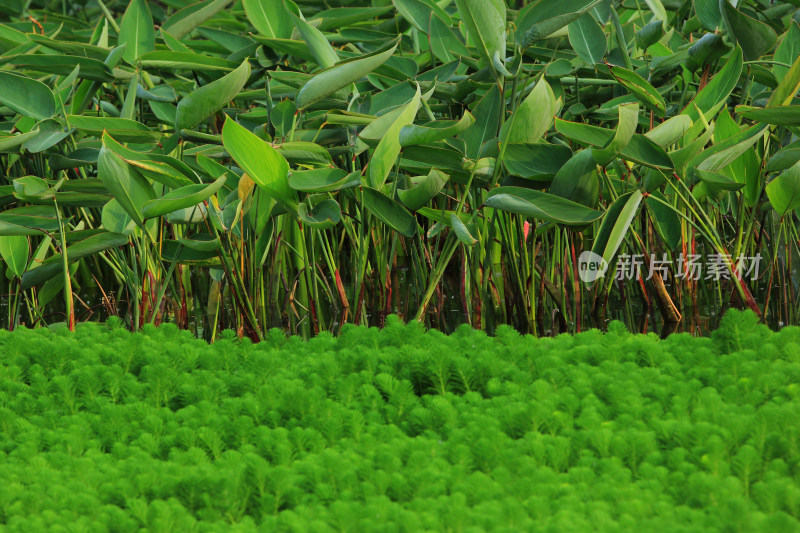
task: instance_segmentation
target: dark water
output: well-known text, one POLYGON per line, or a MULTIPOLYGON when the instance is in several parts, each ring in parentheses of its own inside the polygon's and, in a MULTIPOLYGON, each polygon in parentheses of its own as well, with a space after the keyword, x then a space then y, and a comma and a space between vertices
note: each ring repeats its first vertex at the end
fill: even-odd
MULTIPOLYGON (((683 317, 679 322, 666 322, 654 301, 648 306, 644 299, 637 294, 628 298, 612 289, 602 315, 583 312, 578 319, 561 316, 557 309, 547 308, 539 309, 535 334, 547 336, 596 329, 606 330, 612 320, 622 321, 630 331, 638 333, 654 333, 663 337, 675 333, 689 333, 696 336, 707 336, 717 327, 729 303, 719 301, 715 298, 700 298, 696 307, 685 306, 681 310, 683 317)), ((450 333, 461 325, 469 322, 460 294, 460 281, 456 276, 446 275, 442 280, 444 299, 441 303, 434 299, 428 309, 426 325, 450 333)), ((129 327, 133 325, 126 300, 110 293, 108 300, 99 290, 85 290, 75 295, 76 322, 104 321, 112 314, 120 316, 129 327)), ((410 287, 407 269, 399 268, 394 279, 389 313, 400 316, 404 321, 412 320, 417 310, 417 298, 414 288, 410 287)), ((41 317, 30 311, 24 299, 19 302, 18 325, 60 327, 66 324, 63 298, 60 294, 42 310, 41 317)), ((211 340, 215 316, 208 314, 204 304, 195 309, 190 303, 186 325, 197 337, 211 340)), ((524 334, 532 332, 531 325, 511 315, 504 318, 495 316, 493 321, 481 325, 490 335, 494 327, 502 323, 508 323, 524 334)), ((361 322, 371 326, 382 326, 388 312, 370 303, 369 298, 361 322)), ((220 313, 216 336, 223 329, 234 327, 236 311, 227 297, 220 313)), ((13 295, 4 294, 0 299, 0 328, 9 329, 9 307, 14 305, 13 295)), ((328 316, 323 318, 323 325, 335 333, 341 328, 340 309, 330 309, 328 316)), ((276 327, 291 333, 303 333, 300 329, 287 324, 285 312, 283 317, 272 315, 268 327, 276 327)), ((772 329, 779 329, 785 324, 773 314, 765 321, 772 329)), ((163 318, 163 322, 179 322, 169 307, 163 318)), ((505 308, 507 301, 500 290, 500 306, 505 308)), ((349 295, 353 287, 346 287, 349 295)), ((353 321, 352 312, 347 321, 353 321)))

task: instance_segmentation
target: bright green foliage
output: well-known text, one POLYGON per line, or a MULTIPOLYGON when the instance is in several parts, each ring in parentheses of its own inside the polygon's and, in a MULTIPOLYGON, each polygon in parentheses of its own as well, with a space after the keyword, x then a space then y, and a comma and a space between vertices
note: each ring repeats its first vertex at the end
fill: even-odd
MULTIPOLYGON (((502 322, 532 333, 585 329, 588 316, 642 291, 641 305, 672 321, 703 314, 698 309, 742 304, 775 323, 800 323, 800 301, 793 269, 800 251, 798 165, 800 158, 800 1, 761 0, 0 0, 0 236, 15 238, 3 243, 0 295, 12 295, 4 325, 44 325, 118 315, 136 331, 143 323, 175 322, 210 340, 229 326, 258 341, 272 325, 307 337, 349 323, 380 325, 391 311, 447 330, 464 321, 491 332, 502 322), (601 251, 612 274, 623 255, 640 254, 664 264, 664 276, 589 284, 579 281, 579 257, 587 250, 601 251), (722 280, 678 280, 687 254, 708 265, 712 256, 762 257, 758 275, 744 276, 728 261, 722 280), (83 302, 79 316, 41 302, 61 302, 70 310, 74 292, 83 302)), ((624 313, 633 320, 647 313, 631 308, 624 313)))
POLYGON ((494 339, 465 326, 450 337, 390 318, 385 329, 346 327, 339 339, 325 333, 309 342, 274 331, 258 346, 227 331, 211 346, 170 325, 130 335, 117 320, 79 327, 75 334, 44 329, 0 332, 0 527, 5 531, 59 531, 77 527, 93 531, 381 531, 462 530, 509 531, 793 531, 800 527, 800 476, 796 462, 800 432, 800 327, 772 333, 750 313, 730 312, 712 339, 677 335, 661 341, 654 335, 631 335, 616 321, 605 335, 595 330, 574 336, 538 339, 501 327, 494 339))

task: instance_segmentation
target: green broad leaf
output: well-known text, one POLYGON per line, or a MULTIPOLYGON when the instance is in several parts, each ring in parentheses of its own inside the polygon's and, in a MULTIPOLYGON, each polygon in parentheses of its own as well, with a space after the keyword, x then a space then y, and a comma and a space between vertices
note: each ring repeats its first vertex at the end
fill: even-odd
POLYGON ((23 116, 31 117, 40 120, 48 119, 56 113, 55 98, 53 93, 48 86, 41 82, 21 75, 0 71, 0 102, 23 116))
POLYGON ((653 20, 640 29, 636 34, 636 46, 642 50, 646 50, 661 39, 664 34, 664 22, 660 20, 653 20))
POLYGON ((677 115, 656 126, 651 130, 643 135, 659 146, 665 148, 679 141, 692 126, 692 119, 687 115, 677 115))
POLYGON ((600 180, 596 162, 591 149, 584 149, 573 156, 556 173, 548 190, 549 193, 592 208, 598 203, 600 180))
POLYGON ((134 167, 146 177, 172 188, 176 188, 197 183, 198 180, 192 169, 178 159, 156 153, 136 152, 121 145, 110 135, 106 135, 103 140, 105 148, 120 156, 126 162, 134 167))
POLYGON ((466 224, 471 219, 471 215, 467 213, 456 213, 455 211, 422 207, 415 213, 421 215, 431 220, 442 224, 448 227, 452 227, 452 216, 457 216, 460 220, 466 224))
POLYGON ((185 247, 191 250, 202 252, 217 252, 221 247, 221 243, 220 239, 210 234, 204 233, 199 234, 195 234, 190 238, 179 238, 178 242, 185 247))
POLYGON ((694 123, 700 122, 700 115, 698 110, 703 113, 706 121, 710 121, 719 110, 736 86, 743 69, 743 55, 741 47, 737 47, 723 67, 697 95, 692 102, 682 112, 690 117, 694 123))
MULTIPOLYGON (((146 202, 155 198, 155 193, 151 185, 140 173, 127 163, 118 155, 107 148, 104 143, 98 158, 98 177, 114 199, 116 199, 136 224, 141 226, 144 221, 141 209, 146 202)), ((103 140, 107 140, 107 135, 103 135, 103 140)))
POLYGON ((716 190, 735 191, 744 188, 745 183, 740 183, 728 176, 714 172, 698 169, 697 168, 696 174, 700 181, 706 184, 712 191, 716 190))
POLYGON ((800 126, 800 105, 785 105, 780 106, 761 108, 749 106, 736 106, 736 113, 754 121, 780 126, 800 126))
POLYGON ((481 55, 487 67, 493 72, 497 79, 500 75, 498 68, 505 61, 506 53, 506 5, 504 0, 454 0, 459 16, 467 29, 469 42, 473 43, 481 55))
POLYGON ((572 226, 585 226, 599 219, 604 213, 589 208, 583 205, 555 195, 531 189, 516 187, 499 187, 490 191, 485 204, 486 206, 536 219, 572 226))
POLYGON ((131 0, 121 21, 118 41, 120 45, 124 44, 123 58, 129 63, 135 64, 142 54, 155 50, 155 31, 152 16, 148 6, 146 0, 131 0))
POLYGON ((459 121, 451 120, 446 120, 431 122, 424 125, 418 125, 410 124, 405 126, 400 130, 399 137, 400 145, 403 147, 415 145, 423 145, 446 139, 460 134, 475 123, 475 119, 467 110, 459 121))
POLYGON ((159 31, 162 39, 169 49, 175 52, 186 53, 193 53, 191 49, 180 41, 180 40, 174 37, 162 28, 159 31))
POLYGON ((410 238, 417 234, 418 230, 418 226, 415 217, 400 204, 380 191, 373 188, 364 186, 361 189, 363 196, 364 207, 374 216, 379 220, 395 231, 406 237, 410 238))
POLYGON ((223 144, 226 150, 236 162, 258 186, 265 190, 292 213, 297 210, 297 199, 295 191, 289 187, 288 180, 289 165, 285 158, 277 150, 229 117, 225 122, 222 133, 223 144))
POLYGON ((450 216, 450 225, 458 238, 465 246, 472 247, 479 241, 472 234, 466 224, 453 212, 450 216))
POLYGON ((579 58, 591 65, 601 63, 606 53, 607 47, 605 34, 599 24, 590 13, 586 13, 574 21, 569 24, 569 41, 579 58))
POLYGON ((403 18, 404 18, 418 30, 424 34, 429 34, 430 30, 429 22, 433 19, 437 18, 445 22, 448 26, 452 25, 452 20, 449 14, 432 0, 392 0, 392 3, 403 18))
POLYGON ((146 202, 141 207, 142 216, 145 219, 161 216, 176 211, 192 207, 206 200, 218 192, 224 184, 226 180, 226 176, 222 176, 210 184, 196 184, 190 185, 171 191, 163 196, 146 202))
POLYGON ((360 172, 356 171, 348 174, 346 171, 336 168, 319 168, 321 169, 291 171, 288 180, 289 186, 295 190, 312 193, 331 192, 349 188, 361 185, 362 181, 360 172))
POLYGON ((253 38, 260 43, 273 50, 279 55, 288 55, 308 61, 317 61, 313 53, 306 42, 302 40, 274 38, 265 37, 258 35, 254 35, 253 38))
POLYGON ((543 76, 533 89, 504 124, 500 132, 500 142, 504 144, 513 143, 533 143, 539 141, 544 134, 550 129, 557 109, 557 102, 552 90, 543 76))
POLYGON ((228 31, 214 28, 210 28, 206 26, 197 27, 198 34, 211 40, 223 47, 231 53, 235 53, 252 48, 256 46, 254 40, 249 37, 228 31))
POLYGON ((675 171, 682 179, 686 177, 686 170, 690 161, 700 154, 711 138, 716 127, 713 122, 699 137, 685 145, 681 148, 670 152, 669 154, 674 164, 675 171))
POLYGON ((35 129, 29 132, 9 135, 4 135, 0 134, 0 152, 9 152, 21 146, 26 142, 39 135, 39 129, 35 129))
POLYGON ((611 66, 610 71, 613 77, 645 106, 650 109, 656 111, 659 115, 663 117, 666 111, 666 103, 660 93, 649 83, 643 78, 634 72, 617 66, 611 66))
POLYGON ((39 134, 23 143, 23 148, 31 153, 39 153, 49 149, 61 142, 72 133, 72 130, 66 130, 57 120, 51 119, 47 119, 36 124, 39 134))
POLYGON ((507 144, 503 159, 503 163, 510 174, 525 179, 546 182, 552 180, 556 173, 572 158, 572 152, 568 147, 559 144, 528 143, 524 144, 507 144))
POLYGON ((592 252, 603 259, 606 265, 611 265, 613 259, 621 246, 634 218, 638 212, 643 196, 642 191, 638 190, 620 196, 608 209, 593 243, 592 252))
POLYGON ((298 216, 302 223, 314 229, 319 230, 326 229, 334 226, 341 221, 341 210, 339 205, 334 199, 324 199, 315 205, 309 210, 308 206, 304 203, 298 204, 298 216))
POLYGON ((23 275, 27 268, 29 253, 29 244, 27 236, 18 235, 16 236, 0 236, 0 256, 5 262, 9 270, 15 277, 19 278, 23 275))
POLYGON ((58 219, 55 210, 52 206, 26 206, 10 209, 0 212, 0 236, 38 235, 44 232, 52 232, 58 229, 58 219))
POLYGON ((49 186, 45 180, 36 176, 24 176, 13 180, 14 196, 23 200, 28 201, 36 199, 50 199, 51 201, 54 196, 54 191, 49 186))
POLYGON ((457 29, 451 27, 438 16, 434 16, 430 18, 429 24, 430 28, 426 32, 429 36, 431 50, 436 58, 445 63, 457 60, 461 57, 470 57, 470 51, 464 44, 461 36, 457 29))
MULTIPOLYGON (((67 260, 71 263, 106 250, 124 245, 129 242, 129 236, 122 234, 103 231, 90 235, 67 246, 67 260)), ((22 291, 39 285, 63 272, 63 260, 61 254, 55 254, 46 260, 39 266, 26 272, 22 277, 21 283, 22 291)))
POLYGON ((800 160, 800 142, 796 142, 781 149, 772 156, 768 161, 765 169, 769 172, 786 170, 795 164, 800 160))
POLYGON ((697 40, 688 50, 688 57, 686 63, 687 68, 691 71, 697 70, 714 63, 728 52, 731 48, 724 41, 721 35, 714 33, 707 33, 697 40))
POLYGON ((768 101, 767 106, 782 106, 790 104, 794 99, 800 90, 800 55, 794 61, 791 67, 782 78, 777 87, 768 101))
POLYGON ((592 154, 598 165, 605 167, 631 142, 638 124, 638 118, 639 106, 637 102, 630 104, 622 104, 618 106, 619 121, 613 137, 601 148, 592 149, 592 154))
POLYGON ((305 83, 298 93, 295 102, 299 109, 304 109, 316 102, 333 94, 341 89, 362 78, 386 62, 393 54, 399 43, 394 43, 392 46, 363 56, 340 62, 333 66, 318 73, 305 83))
POLYGON ((346 27, 351 26, 357 23, 366 22, 374 19, 393 10, 393 5, 384 5, 386 6, 364 7, 337 7, 321 11, 316 14, 308 21, 313 24, 321 31, 330 31, 346 27))
MULTIPOLYGON (((370 147, 376 147, 385 136, 388 131, 397 120, 405 112, 405 106, 401 105, 390 111, 372 120, 359 134, 359 139, 370 147)), ((406 104, 414 98, 412 97, 406 104)))
POLYGON ((15 70, 29 70, 65 76, 70 75, 79 65, 78 77, 88 80, 107 83, 114 82, 114 76, 111 68, 101 61, 92 58, 68 55, 48 54, 22 54, 12 56, 0 57, 0 64, 14 65, 15 70))
POLYGON ((759 59, 762 55, 771 50, 777 40, 777 33, 767 24, 752 18, 736 9, 728 0, 719 0, 721 14, 729 34, 740 45, 745 61, 753 61, 759 59))
MULTIPOLYGON (((625 159, 655 168, 670 169, 673 165, 669 155, 658 145, 643 135, 634 134, 627 145, 623 148, 620 154, 625 159)), ((608 146, 615 135, 614 131, 590 125, 566 121, 556 118, 555 123, 556 130, 566 137, 582 144, 600 148, 608 146)))
POLYGON ((427 204, 444 188, 450 176, 433 168, 427 176, 422 176, 411 180, 413 185, 410 189, 398 190, 398 197, 405 206, 412 211, 416 211, 427 204))
POLYGON ((766 125, 754 125, 736 135, 703 150, 688 163, 688 169, 695 167, 700 170, 713 171, 723 168, 730 164, 747 151, 766 134, 768 130, 766 125))
POLYGON ((137 121, 128 119, 108 117, 98 117, 78 115, 68 115, 66 119, 70 126, 80 131, 88 133, 94 136, 99 137, 103 135, 104 131, 111 135, 113 138, 123 142, 151 142, 159 140, 161 136, 160 132, 152 130, 143 124, 137 121))
POLYGON ((195 206, 191 207, 169 213, 166 216, 166 220, 171 224, 193 224, 204 223, 207 219, 208 210, 204 204, 198 204, 195 206))
MULTIPOLYGON (((774 56, 774 61, 787 65, 792 65, 800 55, 800 23, 793 21, 790 25, 788 30, 782 37, 780 42, 776 48, 774 56)), ((789 71, 789 67, 776 64, 773 69, 776 79, 783 79, 789 71)))
POLYGON ((646 4, 652 13, 655 20, 662 21, 665 23, 668 22, 667 12, 661 0, 644 0, 646 4))
POLYGON ((104 205, 101 212, 101 222, 104 229, 111 232, 129 235, 136 229, 136 223, 122 206, 116 199, 112 199, 104 205))
POLYGON ((270 122, 275 129, 277 135, 281 137, 285 137, 289 135, 292 129, 296 124, 296 120, 295 116, 297 112, 297 108, 291 100, 287 99, 280 102, 273 107, 270 113, 270 122))
POLYGON ((420 105, 421 96, 419 86, 417 86, 415 95, 409 103, 404 106, 403 110, 388 129, 376 148, 370 159, 367 170, 368 181, 373 187, 378 189, 382 187, 396 162, 402 148, 400 142, 400 133, 403 128, 413 122, 420 105))
POLYGON ((265 37, 287 39, 291 37, 293 26, 292 20, 289 17, 289 12, 285 9, 283 0, 242 0, 242 4, 248 19, 258 32, 265 37))
MULTIPOLYGON (((174 240, 166 239, 162 242, 161 253, 161 260, 167 262, 175 262, 179 264, 185 264, 197 267, 221 268, 221 262, 219 258, 219 253, 217 250, 203 249, 203 243, 199 242, 193 247, 186 244, 189 239, 174 240)), ((199 234, 196 240, 201 241, 199 234)))
POLYGON ((87 57, 101 61, 106 59, 110 50, 108 48, 96 46, 89 44, 55 39, 44 35, 34 34, 29 34, 30 41, 43 46, 51 50, 67 55, 87 57))
POLYGON ((722 22, 722 17, 719 0, 693 0, 694 2, 695 12, 698 18, 705 28, 712 31, 721 26, 722 22))
POLYGON ((573 22, 602 2, 604 0, 563 0, 559 1, 547 0, 535 0, 522 9, 518 14, 515 23, 516 27, 515 38, 518 45, 524 49, 529 47, 573 22))
POLYGON ((328 166, 332 164, 332 159, 330 153, 323 147, 315 143, 304 141, 292 141, 274 145, 274 148, 288 161, 295 164, 310 165, 323 165, 328 166))
POLYGON ((140 58, 141 64, 145 69, 184 70, 204 72, 226 72, 235 69, 239 64, 232 61, 190 52, 158 51, 154 51, 143 54, 140 58))
POLYGON ((800 206, 800 162, 796 164, 768 183, 766 187, 766 192, 771 204, 773 208, 780 216, 784 216, 800 206))
MULTIPOLYGON (((334 66, 339 60, 339 56, 328 40, 321 31, 310 24, 300 15, 294 13, 294 9, 286 9, 293 22, 294 26, 310 50, 319 66, 324 69, 334 66)), ((286 5, 290 2, 287 0, 286 5)))
POLYGON ((179 39, 187 35, 193 30, 208 20, 229 5, 232 0, 207 0, 191 4, 186 7, 177 11, 162 23, 162 28, 172 36, 179 39))
POLYGON ((175 130, 190 129, 202 122, 218 111, 229 102, 235 99, 249 79, 251 71, 249 63, 246 59, 237 69, 191 92, 178 103, 175 124, 175 130))
POLYGON ((668 203, 667 199, 660 191, 656 190, 651 192, 645 200, 646 205, 658 234, 670 250, 675 250, 680 246, 682 239, 682 231, 681 220, 678 215, 672 207, 659 202, 656 198, 668 203))
POLYGON ((478 157, 484 143, 497 136, 499 123, 500 115, 504 111, 500 95, 500 91, 497 85, 493 84, 484 96, 476 105, 473 109, 473 114, 476 120, 474 124, 458 136, 466 143, 466 153, 467 157, 474 159, 478 157))

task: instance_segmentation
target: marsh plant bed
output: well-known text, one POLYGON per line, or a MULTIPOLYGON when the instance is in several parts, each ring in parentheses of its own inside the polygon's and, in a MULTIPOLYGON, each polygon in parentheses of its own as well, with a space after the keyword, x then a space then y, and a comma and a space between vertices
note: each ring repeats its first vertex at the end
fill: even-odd
POLYGON ((750 313, 729 312, 711 337, 631 335, 616 321, 605 334, 595 331, 554 338, 524 337, 505 326, 493 338, 465 326, 449 337, 391 317, 383 330, 346 326, 338 339, 326 333, 306 342, 274 331, 258 345, 227 332, 211 346, 170 325, 130 334, 117 321, 81 325, 76 332, 41 330, 0 331, 0 526, 5 531, 427 531, 793 531, 800 529, 800 471, 797 458, 800 433, 800 327, 771 332, 750 313))

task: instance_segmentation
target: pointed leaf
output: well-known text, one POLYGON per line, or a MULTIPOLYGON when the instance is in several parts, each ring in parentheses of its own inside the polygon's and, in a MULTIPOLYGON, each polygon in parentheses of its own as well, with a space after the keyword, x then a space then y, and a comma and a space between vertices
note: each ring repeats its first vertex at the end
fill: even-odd
POLYGON ((536 219, 554 222, 560 224, 575 226, 585 226, 600 218, 603 213, 558 196, 531 189, 516 187, 497 187, 490 192, 485 203, 486 206, 536 219))
POLYGON ((470 41, 477 47, 487 67, 494 71, 498 70, 493 60, 498 55, 502 63, 506 58, 506 6, 504 0, 455 0, 459 15, 466 26, 470 41))
POLYGON ((597 163, 602 166, 606 166, 631 142, 638 124, 638 116, 639 106, 637 102, 632 104, 622 104, 618 106, 619 121, 613 137, 601 148, 592 150, 592 154, 597 163))
POLYGON ((141 208, 142 214, 145 219, 161 216, 179 210, 192 207, 206 200, 215 194, 225 184, 226 176, 222 176, 210 184, 195 184, 186 186, 172 191, 159 198, 148 201, 143 204, 141 208))
POLYGON ((0 254, 5 262, 9 270, 18 278, 22 276, 27 268, 29 253, 29 244, 27 236, 0 236, 0 254))
POLYGON ((341 219, 341 210, 339 205, 334 199, 325 199, 317 203, 310 211, 305 203, 300 203, 298 207, 298 216, 303 223, 314 229, 320 230, 332 227, 339 223, 341 219))
POLYGON ((375 188, 381 188, 389 175, 401 151, 400 133, 403 128, 413 122, 419 108, 421 96, 418 85, 415 95, 409 103, 404 107, 402 112, 396 119, 379 143, 370 159, 367 170, 370 184, 375 188))
POLYGON ((511 116, 504 124, 500 133, 501 143, 533 143, 539 141, 544 134, 550 129, 557 109, 557 102, 552 90, 543 76, 531 92, 520 104, 511 116))
POLYGON ((21 115, 34 118, 38 120, 42 120, 52 117, 56 111, 54 95, 48 86, 34 79, 4 71, 0 71, 0 102, 21 115))
POLYGON ((452 137, 461 133, 475 123, 475 119, 467 110, 459 121, 451 120, 447 120, 432 122, 425 125, 416 125, 410 124, 405 126, 400 130, 399 139, 402 147, 414 145, 420 145, 427 144, 452 137))
POLYGON ((218 111, 226 104, 236 97, 248 81, 251 71, 249 63, 246 59, 237 69, 214 81, 194 90, 180 101, 177 107, 175 122, 176 130, 190 129, 218 111))
POLYGON ((398 196, 405 206, 412 211, 415 211, 429 203, 431 199, 438 194, 449 180, 449 176, 433 168, 428 175, 420 178, 412 188, 398 191, 398 196))
POLYGON ((394 43, 391 47, 349 60, 343 61, 328 69, 321 71, 304 84, 298 93, 295 103, 299 109, 304 109, 316 102, 332 94, 365 76, 387 61, 392 56, 399 43, 394 43))
POLYGON ((286 159, 276 150, 267 143, 229 117, 225 121, 222 132, 223 144, 226 150, 242 169, 261 187, 268 191, 276 200, 280 202, 291 212, 295 212, 297 204, 296 194, 289 186, 287 177, 289 169, 286 159))
POLYGON ((605 34, 603 30, 595 19, 590 13, 586 13, 576 20, 569 24, 569 41, 577 55, 584 61, 592 65, 600 63, 605 55, 607 47, 605 34))
POLYGON ((769 183, 766 187, 766 192, 772 206, 779 215, 783 216, 791 211, 800 207, 800 163, 797 163, 769 183))
POLYGON ((591 149, 584 149, 573 156, 555 175, 548 192, 577 203, 592 207, 596 205, 598 200, 600 180, 596 162, 591 149))
POLYGON ((263 36, 271 38, 287 38, 291 37, 293 25, 284 6, 283 0, 241 0, 247 17, 251 23, 263 36))
POLYGON ((611 75, 634 96, 647 107, 657 112, 660 116, 664 116, 666 109, 666 105, 664 99, 656 89, 643 78, 634 72, 617 66, 610 67, 611 75))
POLYGON ((187 35, 198 26, 202 24, 226 7, 233 0, 205 0, 205 1, 194 3, 174 13, 162 24, 162 28, 172 36, 179 39, 187 35))
POLYGON ((131 0, 121 21, 118 41, 120 45, 124 44, 123 58, 131 64, 135 64, 142 54, 155 50, 155 31, 152 16, 148 6, 146 0, 131 0))
POLYGON ((109 192, 119 203, 137 225, 141 225, 144 220, 142 215, 141 208, 144 203, 155 198, 155 193, 151 185, 141 174, 128 164, 119 156, 110 150, 105 145, 101 148, 98 160, 98 177, 109 192))
POLYGON ((777 40, 777 34, 769 25, 745 15, 730 4, 729 0, 720 0, 720 10, 730 35, 741 46, 745 61, 753 61, 758 59, 772 48, 777 40))
POLYGON ((417 234, 418 228, 415 217, 410 213, 399 203, 377 190, 369 187, 362 187, 364 203, 364 207, 370 211, 374 216, 388 226, 402 235, 410 238, 417 234))

